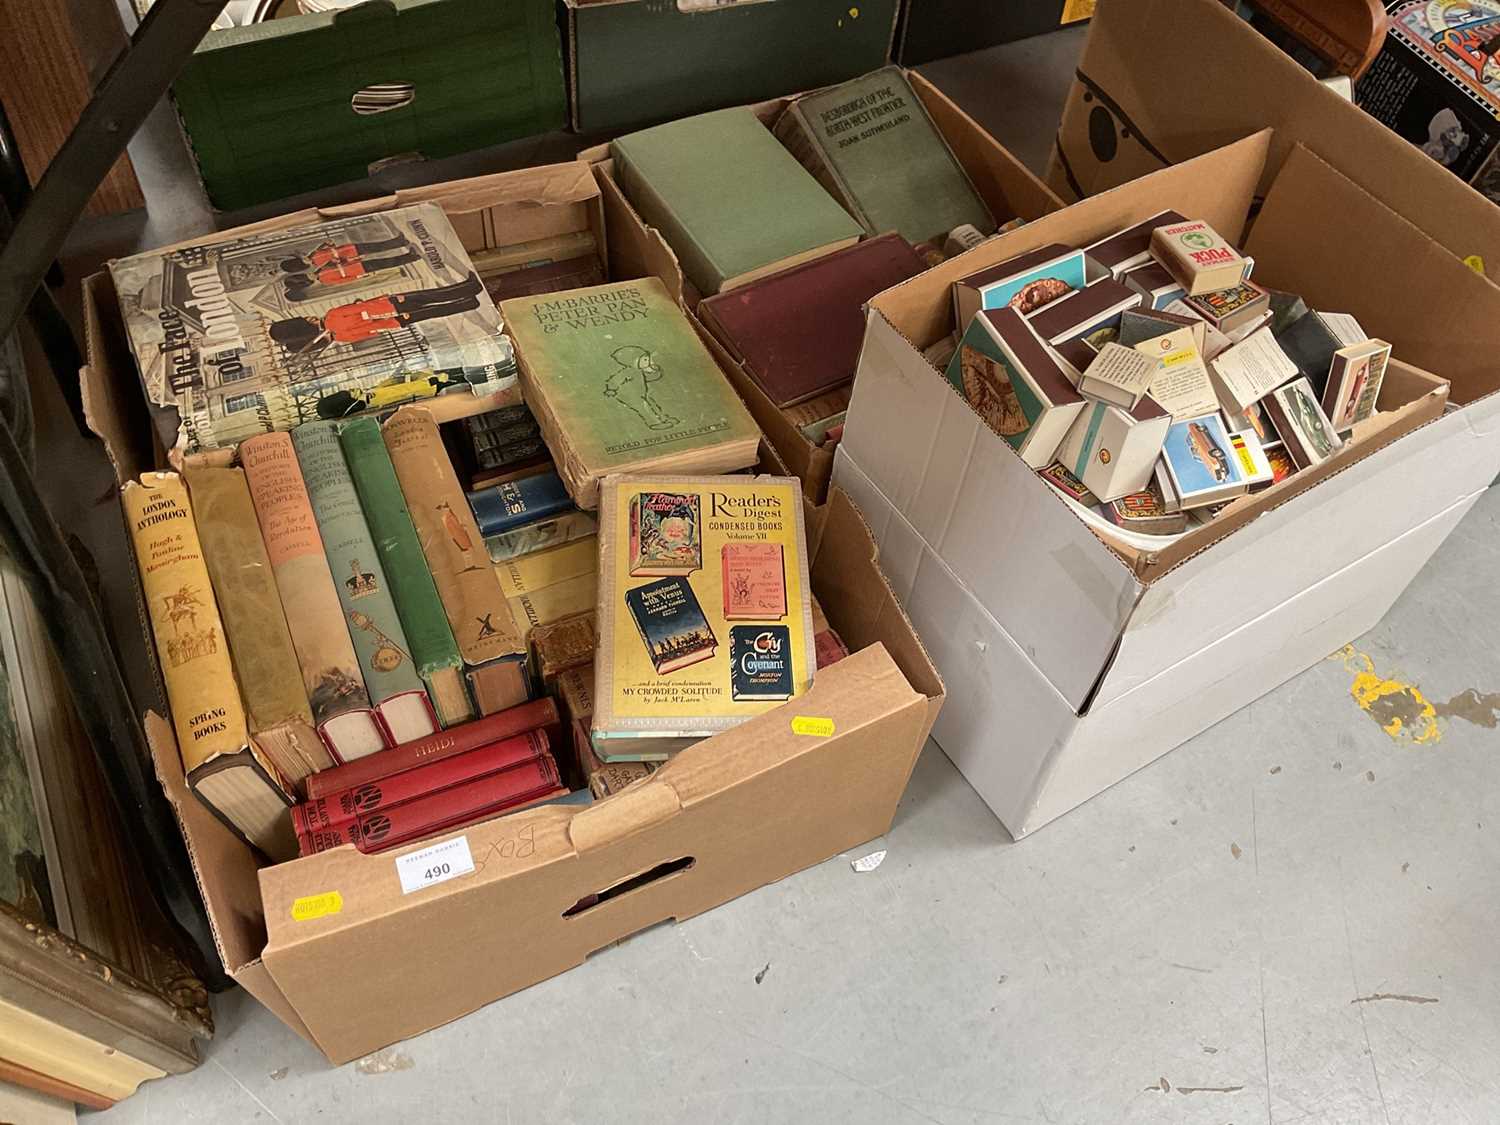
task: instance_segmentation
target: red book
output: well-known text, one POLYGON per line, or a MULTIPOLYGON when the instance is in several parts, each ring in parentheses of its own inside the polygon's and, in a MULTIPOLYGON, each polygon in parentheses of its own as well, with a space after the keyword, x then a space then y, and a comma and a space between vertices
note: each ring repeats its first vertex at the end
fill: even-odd
POLYGON ((558 725, 559 717, 555 703, 549 698, 543 698, 423 737, 311 775, 305 781, 309 801, 394 775, 431 762, 455 756, 530 731, 558 725))
POLYGON ((404 802, 539 758, 550 750, 548 736, 543 730, 529 732, 447 758, 436 759, 411 769, 305 802, 292 807, 293 826, 300 835, 355 820, 359 815, 404 802))
POLYGON ((305 856, 353 842, 364 853, 377 852, 483 819, 520 805, 559 794, 562 789, 556 763, 551 754, 462 784, 373 812, 358 815, 356 820, 298 835, 301 854, 305 856))

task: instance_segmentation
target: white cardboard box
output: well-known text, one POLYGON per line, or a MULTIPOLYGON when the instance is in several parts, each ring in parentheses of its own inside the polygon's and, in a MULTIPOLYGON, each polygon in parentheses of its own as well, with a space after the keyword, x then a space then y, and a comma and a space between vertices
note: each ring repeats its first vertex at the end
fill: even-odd
POLYGON ((1246 215, 1272 139, 1266 132, 1049 215, 881 295, 871 305, 856 390, 833 473, 871 520, 887 573, 949 685, 952 699, 933 735, 1015 837, 1022 836, 1062 814, 1321 659, 1376 623, 1500 469, 1500 369, 1491 342, 1435 336, 1456 305, 1500 333, 1500 292, 1305 149, 1295 149, 1272 184, 1255 227, 1245 236, 1246 215), (1395 377, 1358 442, 1328 462, 1240 502, 1227 515, 1159 552, 1113 551, 996 436, 923 358, 920 349, 947 331, 945 287, 956 277, 1045 242, 1088 242, 1165 207, 1204 218, 1258 259, 1257 274, 1269 284, 1304 292, 1313 306, 1352 312, 1395 344, 1395 377), (1450 386, 1410 364, 1424 361, 1453 381, 1450 386))

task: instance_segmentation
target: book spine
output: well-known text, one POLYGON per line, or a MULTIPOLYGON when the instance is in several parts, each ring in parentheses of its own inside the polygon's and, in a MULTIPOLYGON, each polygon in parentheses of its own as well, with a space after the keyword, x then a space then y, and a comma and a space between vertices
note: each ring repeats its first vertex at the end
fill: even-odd
POLYGON ((836 165, 818 141, 799 104, 793 103, 781 116, 773 130, 774 134, 802 166, 864 227, 867 234, 872 237, 883 232, 875 230, 869 217, 848 187, 836 165))
POLYGON ((415 530, 376 418, 363 416, 339 426, 339 440, 381 564, 390 583, 390 591, 419 673, 426 679, 441 668, 461 669, 462 659, 415 530))
POLYGON ((392 776, 430 762, 450 757, 527 732, 555 726, 559 722, 556 704, 550 699, 540 699, 369 756, 316 774, 308 779, 307 792, 310 800, 392 776))
POLYGON ((596 533, 598 523, 588 512, 575 511, 519 528, 507 533, 486 538, 486 547, 492 563, 502 563, 524 554, 531 554, 551 547, 564 545, 596 533))
POLYGON ((186 487, 176 473, 150 473, 124 487, 122 495, 184 769, 188 773, 219 755, 237 753, 248 745, 248 728, 186 487))
POLYGON ((485 537, 501 534, 527 524, 565 511, 573 505, 556 473, 543 473, 468 493, 467 497, 481 533, 485 537))
POLYGON ((275 432, 241 442, 239 454, 316 725, 322 733, 328 721, 353 712, 370 712, 370 703, 347 628, 290 435, 275 432))
POLYGON ((478 821, 546 796, 560 788, 560 776, 554 759, 549 755, 518 766, 371 813, 359 816, 356 821, 298 836, 304 855, 353 842, 363 853, 379 852, 431 835, 478 821))
POLYGON ((400 409, 383 425, 382 434, 426 560, 463 661, 471 666, 523 652, 523 647, 510 616, 502 589, 490 564, 485 545, 431 414, 419 408, 400 409))
POLYGON ((343 790, 295 806, 292 811, 294 826, 299 834, 354 820, 359 816, 414 799, 540 758, 549 750, 548 736, 542 731, 532 731, 355 787, 343 790))
POLYGON ((206 564, 222 617, 232 661, 242 689, 252 735, 291 782, 300 783, 309 773, 332 764, 326 749, 316 738, 306 691, 301 679, 291 637, 244 474, 240 468, 188 468, 184 474, 199 531, 206 564))

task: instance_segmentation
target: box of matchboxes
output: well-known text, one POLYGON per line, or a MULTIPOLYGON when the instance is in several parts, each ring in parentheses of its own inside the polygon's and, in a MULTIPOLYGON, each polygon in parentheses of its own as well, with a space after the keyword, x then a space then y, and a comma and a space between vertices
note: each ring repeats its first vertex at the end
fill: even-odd
POLYGON ((872 302, 858 378, 833 476, 868 515, 901 597, 962 707, 940 717, 934 737, 1015 837, 1034 831, 1346 644, 1378 621, 1497 474, 1492 413, 1497 381, 1488 341, 1432 332, 1436 324, 1500 323, 1500 292, 1306 148, 1294 144, 1281 167, 1267 176, 1275 138, 1267 131, 1071 205, 883 293, 872 302), (1042 313, 1085 300, 1065 249, 1117 248, 1122 231, 1188 291, 1203 266, 1230 288, 1152 308, 1149 294, 1105 324, 1089 317, 1045 318, 1052 363, 1074 373, 1084 410, 1060 440, 1049 421, 1068 404, 1034 391, 1033 347, 990 348, 980 319, 1021 313, 1039 342, 1042 313), (1002 306, 955 325, 953 290, 978 275, 1002 306), (964 332, 948 378, 929 356, 933 343, 964 332), (1114 347, 1155 357, 1139 374, 1114 347))
POLYGON ((884 833, 943 700, 943 686, 881 572, 868 526, 842 491, 813 507, 734 397, 724 371, 658 278, 604 272, 608 231, 588 166, 574 163, 433 186, 356 206, 288 216, 118 263, 85 282, 87 415, 116 468, 153 689, 139 702, 159 778, 178 816, 227 973, 336 1063, 435 1027, 582 962, 593 952, 668 918, 687 918, 884 833), (639 753, 620 749, 616 694, 594 691, 607 651, 631 669, 633 691, 664 696, 723 682, 718 718, 639 753), (601 388, 582 416, 540 362, 540 347, 504 321, 550 308, 579 331, 570 348, 602 347, 601 388), (647 343, 622 359, 587 329, 602 291, 632 307, 646 295, 647 343), (388 355, 391 336, 439 358, 453 317, 470 326, 456 355, 495 361, 473 382, 462 362, 416 376, 388 355), (643 457, 606 449, 579 463, 593 429, 628 417, 662 440, 643 457), (240 409, 232 383, 253 384, 270 363, 291 364, 291 390, 240 409), (399 1006, 348 989, 349 973, 405 981, 399 1006), (388 366, 357 378, 337 362, 374 351, 388 366), (211 324, 177 316, 188 301, 213 301, 211 324), (683 641, 685 613, 696 607, 707 641, 683 641), (374 313, 352 329, 338 309, 361 304, 374 313), (311 360, 329 377, 298 379, 311 360), (600 489, 622 507, 598 511, 600 489), (255 279, 258 304, 238 298, 255 279))

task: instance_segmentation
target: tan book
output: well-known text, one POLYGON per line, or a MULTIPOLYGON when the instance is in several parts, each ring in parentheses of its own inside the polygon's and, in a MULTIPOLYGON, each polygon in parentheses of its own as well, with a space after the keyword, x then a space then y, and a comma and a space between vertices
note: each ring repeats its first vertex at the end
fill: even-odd
POLYGON ((538 627, 546 626, 566 618, 595 608, 598 588, 597 570, 508 598, 510 614, 529 641, 538 627))
POLYGON ((246 439, 238 449, 317 731, 339 761, 351 761, 384 748, 388 743, 371 706, 290 435, 286 433, 272 433, 246 439))
POLYGON ((581 721, 587 725, 594 711, 593 693, 595 675, 593 663, 567 670, 558 675, 555 693, 565 712, 565 719, 570 722, 581 721))
POLYGON ((510 685, 518 674, 524 684, 525 645, 517 629, 483 539, 439 433, 438 424, 426 409, 404 408, 396 411, 383 425, 383 435, 413 523, 481 711, 492 714, 485 701, 504 697, 492 680, 499 679, 510 685), (497 661, 516 665, 516 670, 487 671, 488 666, 497 661))
POLYGON ((563 672, 591 665, 597 646, 596 614, 591 610, 534 628, 530 640, 536 676, 547 688, 551 688, 563 672))
POLYGON ((274 861, 296 857, 297 847, 288 811, 292 801, 289 788, 250 739, 247 722, 186 486, 176 473, 150 473, 124 486, 122 497, 185 774, 192 790, 234 831, 274 861))
POLYGON ((335 764, 327 748, 316 735, 291 636, 242 468, 188 468, 184 474, 197 522, 207 568, 222 615, 231 657, 244 699, 252 739, 299 791, 304 777, 335 764))

